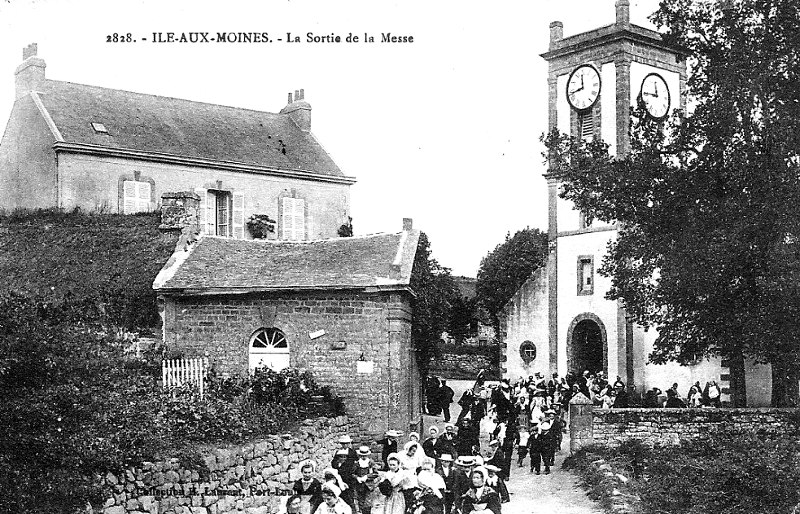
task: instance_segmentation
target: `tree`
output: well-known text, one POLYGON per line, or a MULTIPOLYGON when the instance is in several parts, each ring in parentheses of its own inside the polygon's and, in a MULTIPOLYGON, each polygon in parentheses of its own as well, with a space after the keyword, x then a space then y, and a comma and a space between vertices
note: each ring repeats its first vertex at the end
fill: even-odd
POLYGON ((490 317, 495 329, 499 328, 499 322, 498 315, 505 305, 519 288, 530 276, 537 269, 545 265, 548 251, 548 239, 546 234, 536 229, 532 229, 528 227, 515 233, 513 237, 508 233, 504 241, 482 259, 477 276, 476 292, 479 303, 488 310, 490 317))
POLYGON ((451 301, 450 315, 448 320, 447 331, 454 338, 457 343, 461 343, 467 338, 476 334, 478 325, 477 301, 476 297, 468 297, 457 293, 451 301))
POLYGON ((431 256, 430 243, 424 231, 420 237, 411 276, 411 288, 416 294, 412 326, 412 342, 416 353, 417 361, 421 376, 426 376, 429 362, 437 353, 437 343, 446 328, 450 314, 452 302, 459 296, 459 291, 449 269, 439 264, 437 260, 431 256))
POLYGON ((773 365, 773 405, 784 406, 797 401, 800 338, 794 328, 800 308, 800 218, 796 215, 800 199, 800 4, 792 0, 707 2, 678 0, 663 3, 651 19, 665 31, 665 40, 690 50, 688 90, 691 112, 661 123, 646 117, 642 109, 633 114, 630 154, 613 159, 602 141, 584 143, 553 133, 546 138, 551 170, 566 179, 561 196, 574 202, 578 208, 605 221, 617 220, 621 228, 599 272, 613 279, 609 299, 622 299, 630 316, 638 323, 659 328, 651 361, 689 363, 702 356, 717 355, 730 362, 735 405, 745 405, 744 366, 746 357, 773 365))

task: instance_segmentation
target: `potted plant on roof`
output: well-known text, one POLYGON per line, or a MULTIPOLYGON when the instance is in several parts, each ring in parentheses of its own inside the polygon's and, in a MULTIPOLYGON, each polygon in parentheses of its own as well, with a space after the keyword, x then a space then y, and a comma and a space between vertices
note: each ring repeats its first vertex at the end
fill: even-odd
POLYGON ((246 224, 250 233, 254 239, 266 239, 270 233, 275 233, 275 225, 276 221, 272 219, 266 214, 253 214, 247 220, 246 224))

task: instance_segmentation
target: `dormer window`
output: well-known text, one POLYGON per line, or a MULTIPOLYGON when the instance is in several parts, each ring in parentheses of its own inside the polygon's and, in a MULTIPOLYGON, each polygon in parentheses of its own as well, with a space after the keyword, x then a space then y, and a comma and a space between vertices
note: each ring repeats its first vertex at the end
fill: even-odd
POLYGON ((100 123, 92 122, 91 124, 93 129, 98 133, 108 134, 108 132, 104 124, 100 123))

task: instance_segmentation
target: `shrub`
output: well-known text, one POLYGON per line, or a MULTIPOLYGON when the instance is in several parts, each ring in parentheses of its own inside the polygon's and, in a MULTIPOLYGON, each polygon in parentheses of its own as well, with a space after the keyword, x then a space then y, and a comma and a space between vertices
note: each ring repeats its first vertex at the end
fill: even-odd
POLYGON ((274 233, 276 220, 271 219, 267 214, 252 214, 246 222, 248 229, 252 236, 257 239, 262 238, 267 238, 269 233, 274 233))
POLYGON ((602 457, 611 468, 631 479, 622 486, 627 492, 642 499, 638 508, 644 513, 675 514, 716 514, 746 512, 750 514, 770 514, 791 511, 800 501, 800 441, 792 437, 780 439, 720 433, 713 439, 685 443, 681 446, 665 446, 649 448, 635 442, 626 443, 617 448, 587 447, 564 463, 578 470, 595 496, 603 500, 608 495, 602 484, 604 474, 597 472, 589 463, 602 457))
POLYGON ((122 470, 145 461, 177 456, 185 461, 200 462, 195 450, 202 444, 237 443, 286 429, 301 418, 317 414, 343 414, 343 403, 326 388, 317 387, 311 373, 285 370, 278 374, 267 369, 247 378, 222 379, 211 374, 206 396, 201 402, 195 391, 186 387, 164 392, 159 383, 161 354, 147 351, 145 360, 126 358, 124 343, 88 323, 79 304, 49 303, 14 294, 0 296, 0 420, 0 512, 76 512, 88 502, 99 502, 103 493, 92 477, 122 470), (313 402, 313 396, 322 396, 323 403, 313 402))

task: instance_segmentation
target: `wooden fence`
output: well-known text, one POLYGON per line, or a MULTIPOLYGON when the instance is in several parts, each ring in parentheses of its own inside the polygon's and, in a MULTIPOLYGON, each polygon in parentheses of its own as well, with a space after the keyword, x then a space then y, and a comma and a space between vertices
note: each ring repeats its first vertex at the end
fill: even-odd
POLYGON ((201 358, 185 359, 180 359, 162 360, 162 376, 163 386, 165 389, 187 385, 191 385, 198 389, 201 400, 204 395, 206 375, 208 367, 208 358, 201 358))

